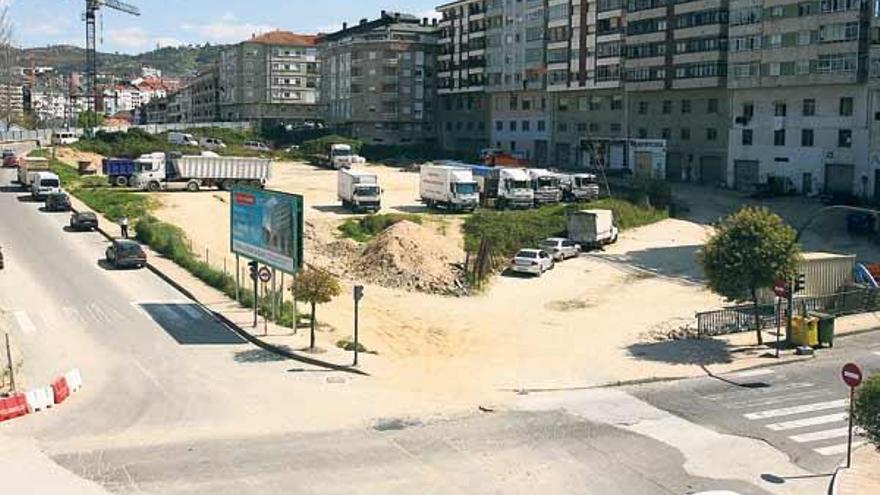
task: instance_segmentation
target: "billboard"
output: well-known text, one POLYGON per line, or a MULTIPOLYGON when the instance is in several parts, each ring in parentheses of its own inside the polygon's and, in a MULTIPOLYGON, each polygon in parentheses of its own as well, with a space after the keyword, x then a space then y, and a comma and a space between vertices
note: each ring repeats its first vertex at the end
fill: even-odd
POLYGON ((303 244, 302 238, 303 220, 303 201, 302 196, 274 191, 236 186, 230 193, 230 211, 231 251, 245 257, 288 273, 295 273, 302 264, 303 244))

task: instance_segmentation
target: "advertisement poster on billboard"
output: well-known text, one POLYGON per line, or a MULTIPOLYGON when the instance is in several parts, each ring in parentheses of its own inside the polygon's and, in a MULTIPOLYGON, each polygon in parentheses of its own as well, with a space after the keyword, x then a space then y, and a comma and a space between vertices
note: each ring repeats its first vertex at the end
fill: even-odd
POLYGON ((231 251, 250 259, 288 273, 295 273, 302 264, 302 253, 303 201, 302 196, 274 191, 237 187, 231 191, 231 251))

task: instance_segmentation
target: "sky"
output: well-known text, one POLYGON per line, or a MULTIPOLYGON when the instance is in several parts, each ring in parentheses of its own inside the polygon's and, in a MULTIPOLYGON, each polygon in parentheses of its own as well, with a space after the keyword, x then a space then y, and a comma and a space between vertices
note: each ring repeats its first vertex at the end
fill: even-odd
MULTIPOLYGON (((102 9, 103 30, 99 26, 99 51, 133 54, 151 50, 158 46, 175 46, 183 44, 232 43, 247 39, 253 34, 279 29, 309 34, 339 30, 344 20, 350 25, 365 17, 371 19, 377 18, 381 10, 398 11, 424 17, 435 16, 434 7, 449 2, 443 0, 123 0, 141 9, 141 17, 136 17, 106 8, 102 9)), ((84 46, 85 29, 82 15, 86 0, 0 0, 0 6, 7 5, 14 28, 16 44, 23 47, 35 47, 57 44, 84 46)))

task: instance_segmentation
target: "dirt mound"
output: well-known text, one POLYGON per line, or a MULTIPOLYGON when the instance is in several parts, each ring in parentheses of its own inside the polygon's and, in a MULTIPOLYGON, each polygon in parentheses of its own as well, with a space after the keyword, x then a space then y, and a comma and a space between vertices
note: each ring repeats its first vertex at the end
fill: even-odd
POLYGON ((441 294, 458 294, 463 292, 465 285, 461 282, 462 271, 460 266, 464 260, 464 252, 446 239, 430 229, 408 221, 401 221, 388 228, 367 244, 348 269, 352 274, 367 281, 387 287, 441 294))
POLYGON ((57 159, 74 167, 78 166, 78 161, 90 161, 90 169, 98 173, 100 173, 102 169, 101 164, 102 164, 103 156, 95 153, 83 152, 67 147, 57 147, 55 151, 57 159))

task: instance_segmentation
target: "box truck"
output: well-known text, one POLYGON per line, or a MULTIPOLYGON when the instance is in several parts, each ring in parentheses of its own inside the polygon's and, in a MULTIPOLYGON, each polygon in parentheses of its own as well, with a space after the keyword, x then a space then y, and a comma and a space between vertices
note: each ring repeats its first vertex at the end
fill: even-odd
POLYGON ((478 186, 470 169, 448 165, 425 164, 420 167, 420 199, 430 208, 441 208, 457 211, 473 211, 477 206, 479 201, 478 186))
POLYGON ((344 208, 348 208, 355 212, 360 211, 370 211, 377 212, 381 207, 381 189, 379 185, 377 175, 372 173, 349 169, 342 169, 338 171, 337 194, 344 208))
POLYGON ((270 178, 270 160, 260 158, 197 156, 183 156, 167 159, 163 153, 156 153, 137 159, 137 169, 132 177, 135 187, 153 192, 166 189, 183 188, 193 193, 204 187, 217 187, 228 191, 235 185, 244 185, 263 188, 270 178))
POLYGON ((41 157, 26 157, 19 163, 18 174, 18 181, 23 189, 30 191, 34 179, 37 173, 50 170, 50 165, 48 159, 41 157))
POLYGON ((598 247, 616 242, 618 237, 618 230, 613 221, 613 214, 611 210, 596 209, 592 210, 582 210, 569 213, 567 221, 568 238, 577 243, 585 250, 598 247))
POLYGON ((337 169, 349 168, 354 165, 366 163, 366 159, 353 153, 351 145, 345 144, 329 144, 327 150, 327 157, 330 168, 337 169))

